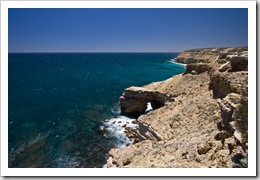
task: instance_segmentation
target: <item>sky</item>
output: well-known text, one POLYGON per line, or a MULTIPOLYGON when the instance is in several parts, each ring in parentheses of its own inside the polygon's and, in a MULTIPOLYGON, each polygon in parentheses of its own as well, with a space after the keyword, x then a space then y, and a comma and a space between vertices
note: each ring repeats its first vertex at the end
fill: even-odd
POLYGON ((88 8, 72 9, 53 8, 49 9, 43 8, 34 9, 18 8, 9 8, 8 13, 8 51, 11 52, 180 52, 187 49, 213 47, 248 46, 248 10, 245 8, 241 9, 235 8, 216 8, 190 9, 166 8, 162 9, 156 8, 133 9, 129 8, 111 9, 88 8))

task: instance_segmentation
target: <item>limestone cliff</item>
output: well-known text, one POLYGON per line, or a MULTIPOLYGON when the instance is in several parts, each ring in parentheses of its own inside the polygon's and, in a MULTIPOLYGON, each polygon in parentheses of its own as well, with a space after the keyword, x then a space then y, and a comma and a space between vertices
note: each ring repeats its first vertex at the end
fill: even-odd
POLYGON ((139 116, 144 113, 145 109, 146 111, 146 106, 148 102, 151 102, 152 108, 157 109, 163 106, 164 106, 167 101, 172 101, 173 99, 168 95, 159 91, 151 90, 145 88, 139 87, 130 87, 125 90, 123 94, 120 98, 121 113, 125 115, 138 116, 139 116))
POLYGON ((126 89, 124 93, 120 98, 120 102, 122 113, 128 115, 136 116, 139 127, 134 133, 136 139, 135 143, 128 146, 122 149, 112 149, 109 153, 111 156, 106 167, 182 167, 247 167, 247 95, 248 91, 247 52, 247 47, 242 48, 214 48, 187 50, 182 53, 176 58, 176 62, 188 64, 185 73, 173 77, 161 82, 152 83, 143 87, 133 87, 126 89), (150 101, 155 110, 144 115, 145 104, 150 101))

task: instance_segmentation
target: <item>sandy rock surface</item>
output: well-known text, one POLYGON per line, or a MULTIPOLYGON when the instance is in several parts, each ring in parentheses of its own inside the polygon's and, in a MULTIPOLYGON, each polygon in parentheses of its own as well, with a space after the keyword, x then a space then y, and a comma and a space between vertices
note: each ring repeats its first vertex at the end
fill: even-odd
POLYGON ((126 89, 125 93, 120 97, 120 103, 127 115, 138 115, 137 121, 139 125, 139 129, 135 133, 140 140, 122 149, 110 149, 110 158, 106 167, 130 167, 134 168, 149 167, 156 167, 160 168, 167 167, 176 168, 213 167, 247 167, 247 103, 248 83, 247 60, 247 48, 210 48, 206 49, 186 50, 176 58, 176 62, 188 64, 185 73, 173 77, 161 82, 155 82, 143 87, 133 87, 126 89), (154 102, 152 105, 156 106, 155 110, 146 114, 142 114, 144 107, 148 101, 154 102))

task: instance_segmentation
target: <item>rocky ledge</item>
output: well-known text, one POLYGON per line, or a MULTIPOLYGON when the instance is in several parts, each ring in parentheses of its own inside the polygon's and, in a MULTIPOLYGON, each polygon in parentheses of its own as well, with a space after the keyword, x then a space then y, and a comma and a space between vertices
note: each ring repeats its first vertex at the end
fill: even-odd
POLYGON ((241 47, 239 48, 218 48, 196 49, 184 51, 176 58, 176 62, 188 64, 186 70, 183 74, 172 77, 164 81, 152 83, 143 87, 131 87, 125 90, 124 94, 120 98, 120 102, 122 114, 136 117, 139 128, 130 133, 132 138, 136 138, 136 142, 122 149, 111 149, 109 153, 110 157, 105 167, 151 167, 189 168, 200 167, 247 167, 247 135, 248 127, 247 123, 248 119, 248 66, 247 47, 241 47), (147 102, 150 102, 154 110, 144 115, 147 102))

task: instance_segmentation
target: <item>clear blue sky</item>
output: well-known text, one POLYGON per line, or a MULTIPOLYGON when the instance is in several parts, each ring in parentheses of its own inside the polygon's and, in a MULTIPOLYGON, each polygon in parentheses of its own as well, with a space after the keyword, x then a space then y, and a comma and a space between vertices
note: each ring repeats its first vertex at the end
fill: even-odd
POLYGON ((192 48, 209 47, 247 46, 248 42, 248 10, 246 9, 179 9, 158 9, 153 9, 9 9, 8 16, 8 44, 9 52, 179 52, 183 50, 192 48))

